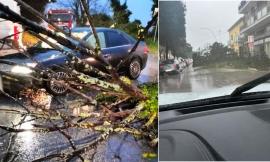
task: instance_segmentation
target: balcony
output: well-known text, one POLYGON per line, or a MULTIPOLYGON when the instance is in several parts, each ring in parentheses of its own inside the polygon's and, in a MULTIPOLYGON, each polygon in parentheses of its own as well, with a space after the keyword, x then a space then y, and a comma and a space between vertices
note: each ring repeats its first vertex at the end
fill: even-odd
POLYGON ((254 38, 255 41, 265 39, 270 37, 270 33, 266 32, 265 33, 258 35, 257 34, 254 38))
POLYGON ((247 3, 247 1, 246 0, 242 0, 239 5, 238 10, 241 10, 247 3))
POLYGON ((267 15, 260 19, 256 21, 252 24, 248 26, 246 25, 241 28, 241 33, 248 33, 256 31, 256 29, 260 29, 269 24, 270 20, 270 14, 267 14, 267 15))
POLYGON ((251 3, 253 1, 246 0, 242 0, 239 5, 238 8, 239 13, 242 14, 246 11, 248 7, 251 3))
POLYGON ((248 17, 250 18, 245 22, 243 26, 240 27, 240 29, 241 33, 248 32, 254 32, 254 31, 264 27, 264 26, 269 24, 270 20, 270 11, 268 7, 263 7, 261 10, 257 11, 255 16, 248 17))

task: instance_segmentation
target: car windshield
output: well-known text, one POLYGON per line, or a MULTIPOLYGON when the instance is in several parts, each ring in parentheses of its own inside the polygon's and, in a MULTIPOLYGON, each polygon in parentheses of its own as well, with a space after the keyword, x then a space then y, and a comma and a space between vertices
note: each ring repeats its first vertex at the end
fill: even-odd
POLYGON ((88 34, 91 30, 91 28, 89 27, 76 27, 75 29, 74 27, 71 31, 73 34, 73 32, 78 33, 82 33, 87 32, 88 34))
MULTIPOLYGON (((229 95, 238 87, 248 82, 264 75, 268 73, 270 69, 270 1, 214 1, 183 0, 181 1, 160 1, 159 35, 160 53, 160 65, 172 63, 172 60, 178 60, 176 68, 166 68, 166 66, 160 66, 159 88, 160 94, 160 104, 178 103, 200 99, 210 98, 225 95, 229 95)), ((270 91, 270 82, 265 82, 247 92, 270 91)))
POLYGON ((52 22, 61 21, 66 22, 71 20, 71 15, 69 14, 50 14, 48 15, 49 17, 48 16, 49 20, 54 21, 52 22))

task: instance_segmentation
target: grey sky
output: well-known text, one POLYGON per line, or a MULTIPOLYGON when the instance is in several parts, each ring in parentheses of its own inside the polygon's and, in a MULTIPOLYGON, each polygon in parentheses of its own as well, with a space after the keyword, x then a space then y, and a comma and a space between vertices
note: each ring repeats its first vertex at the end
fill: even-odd
POLYGON ((193 50, 197 50, 199 47, 203 48, 209 43, 213 43, 217 38, 217 41, 227 44, 229 39, 228 32, 228 28, 236 22, 241 16, 238 12, 238 6, 240 2, 236 0, 232 1, 224 1, 219 0, 215 1, 195 0, 183 0, 184 3, 186 3, 187 10, 186 13, 186 27, 187 41, 193 46, 193 50))

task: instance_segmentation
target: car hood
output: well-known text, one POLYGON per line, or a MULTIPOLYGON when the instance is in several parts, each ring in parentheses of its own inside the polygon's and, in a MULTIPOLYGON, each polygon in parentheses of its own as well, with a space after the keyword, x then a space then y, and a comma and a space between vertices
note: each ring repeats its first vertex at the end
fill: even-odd
POLYGON ((0 60, 10 61, 16 63, 25 65, 29 63, 34 63, 33 59, 34 60, 35 60, 42 63, 42 62, 52 60, 61 57, 66 57, 59 51, 54 49, 44 48, 30 48, 32 49, 28 49, 27 52, 31 57, 32 55, 33 60, 32 60, 26 56, 21 53, 16 53, 0 57, 0 60))
MULTIPOLYGON (((209 98, 227 95, 231 94, 236 88, 240 86, 241 85, 234 85, 230 86, 226 86, 221 88, 216 88, 211 90, 196 92, 191 92, 173 93, 167 93, 159 94, 159 105, 164 105, 183 102, 196 100, 209 98)), ((270 83, 264 83, 246 92, 255 92, 266 91, 270 91, 270 83)))

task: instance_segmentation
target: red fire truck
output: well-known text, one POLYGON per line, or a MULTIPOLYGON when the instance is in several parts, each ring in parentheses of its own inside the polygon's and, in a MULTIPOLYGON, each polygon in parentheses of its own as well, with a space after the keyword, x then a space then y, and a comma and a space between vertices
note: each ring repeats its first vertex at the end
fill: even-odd
POLYGON ((64 29, 66 29, 66 28, 70 30, 76 25, 76 21, 74 13, 71 9, 50 9, 52 10, 48 10, 47 14, 47 18, 52 22, 58 26, 64 29))
MULTIPOLYGON (((22 47, 22 34, 19 32, 23 31, 22 28, 22 26, 20 24, 0 18, 0 39, 4 38, 8 36, 13 35, 7 39, 6 38, 6 43, 11 43, 16 47, 22 47)), ((20 8, 17 3, 17 2, 10 0, 9 1, 5 0, 0 0, 0 2, 6 5, 12 10, 17 13, 20 14, 20 8)), ((4 46, 4 48, 11 48, 8 46, 4 46)), ((0 46, 2 46, 2 43, 0 43, 0 46)))

